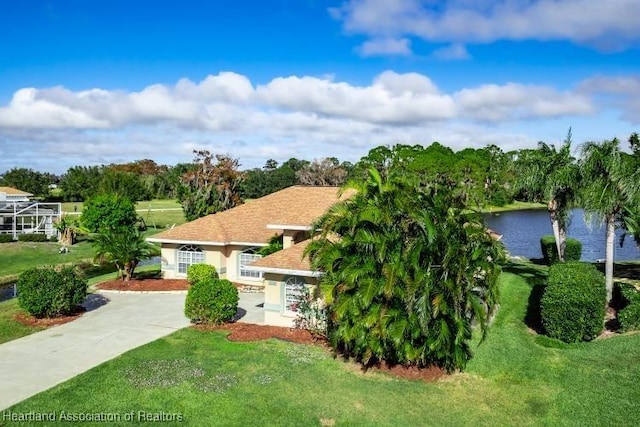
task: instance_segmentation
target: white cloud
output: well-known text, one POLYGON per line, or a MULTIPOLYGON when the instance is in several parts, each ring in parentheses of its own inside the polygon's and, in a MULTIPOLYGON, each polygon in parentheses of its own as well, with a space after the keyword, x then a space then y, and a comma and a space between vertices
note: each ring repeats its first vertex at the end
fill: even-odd
POLYGON ((584 80, 578 89, 586 94, 598 96, 601 102, 612 106, 620 111, 622 119, 636 125, 640 124, 640 76, 617 76, 613 77, 603 76, 599 76, 584 80))
POLYGON ((457 43, 456 43, 434 50, 432 54, 435 58, 445 60, 464 60, 471 59, 471 56, 464 45, 457 43))
POLYGON ((266 85, 257 87, 256 95, 266 105, 283 110, 314 113, 321 115, 375 123, 402 124, 448 119, 455 117, 455 106, 450 96, 439 94, 428 78, 413 73, 400 75, 392 72, 385 72, 372 85, 364 87, 354 86, 344 82, 338 82, 310 77, 296 77, 276 78, 266 85), (425 84, 429 89, 425 91, 425 84), (402 91, 397 89, 404 87, 402 91))
POLYGON ((550 87, 509 83, 505 85, 486 84, 475 88, 463 89, 455 94, 456 103, 459 107, 462 115, 479 120, 494 121, 502 121, 506 120, 569 116, 574 115, 589 115, 594 113, 595 109, 588 97, 577 93, 560 92, 550 87))
POLYGON ((500 40, 564 40, 605 50, 625 49, 640 41, 640 27, 637 23, 637 18, 640 14, 640 2, 633 0, 598 1, 588 0, 454 0, 440 3, 428 0, 348 0, 340 7, 330 11, 335 18, 343 21, 345 30, 352 33, 362 34, 375 38, 398 38, 415 36, 431 42, 472 43, 488 43, 500 40))
POLYGON ((240 157, 246 166, 261 166, 267 156, 283 160, 292 156, 307 158, 330 156, 356 160, 370 148, 380 144, 441 142, 458 149, 465 145, 480 147, 497 135, 509 135, 510 141, 536 140, 511 130, 524 122, 573 119, 597 114, 593 99, 601 97, 603 91, 621 101, 613 106, 632 121, 640 109, 636 101, 640 96, 622 98, 623 94, 640 93, 640 81, 636 78, 596 78, 585 81, 576 90, 562 90, 549 86, 530 85, 519 83, 487 84, 443 92, 426 74, 384 71, 366 85, 356 85, 327 76, 322 77, 300 76, 279 77, 260 85, 253 84, 246 76, 228 72, 209 76, 200 82, 183 79, 172 85, 155 84, 134 92, 114 91, 99 88, 77 91, 59 87, 41 89, 27 88, 16 91, 10 102, 0 108, 0 172, 18 164, 32 165, 35 161, 58 173, 74 164, 105 163, 147 158, 171 164, 190 160, 192 148, 205 147, 217 152, 229 152, 240 157))
POLYGON ((390 56, 394 55, 401 56, 408 56, 412 54, 410 39, 404 38, 397 39, 393 38, 376 38, 378 39, 369 40, 363 43, 358 49, 359 54, 364 57, 379 56, 390 56))

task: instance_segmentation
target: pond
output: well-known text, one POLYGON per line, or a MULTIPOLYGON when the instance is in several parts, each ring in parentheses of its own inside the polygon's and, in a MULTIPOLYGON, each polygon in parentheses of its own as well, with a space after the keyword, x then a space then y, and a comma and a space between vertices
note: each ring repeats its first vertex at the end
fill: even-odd
MULTIPOLYGON (((544 210, 522 210, 485 215, 488 226, 503 235, 503 242, 511 255, 529 258, 542 258, 540 246, 540 236, 552 233, 551 225, 548 212, 544 210)), ((597 225, 588 226, 584 220, 582 209, 574 209, 571 213, 571 219, 568 229, 568 236, 579 240, 583 243, 582 260, 589 261, 595 261, 605 258, 605 230, 603 225, 597 225)), ((619 238, 623 231, 617 229, 615 245, 615 261, 623 261, 640 260, 640 251, 632 237, 625 239, 624 247, 620 247, 619 238)))

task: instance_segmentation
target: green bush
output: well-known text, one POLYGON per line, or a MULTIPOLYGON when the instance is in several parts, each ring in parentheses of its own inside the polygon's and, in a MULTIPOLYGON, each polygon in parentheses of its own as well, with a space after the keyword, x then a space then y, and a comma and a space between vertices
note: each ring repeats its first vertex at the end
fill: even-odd
POLYGON ((618 320, 620 324, 620 329, 622 332, 626 332, 640 329, 640 292, 632 285, 624 283, 615 283, 621 297, 622 307, 618 312, 618 320))
POLYGON ((185 315, 194 323, 221 324, 230 320, 236 315, 238 303, 238 292, 235 286, 229 281, 225 279, 209 278, 192 282, 185 301, 185 315))
POLYGON ((57 235, 54 235, 50 236, 48 240, 51 242, 56 243, 58 242, 58 238, 57 235))
POLYGON ((19 235, 18 236, 18 241, 25 242, 45 242, 48 240, 45 234, 21 234, 19 235))
POLYGON ((0 243, 8 243, 13 242, 13 238, 12 234, 0 234, 0 243))
POLYGON ((606 299, 605 280, 603 275, 592 264, 576 262, 557 263, 550 267, 547 285, 541 301, 541 315, 543 326, 548 336, 567 342, 589 341, 597 337, 603 331, 606 299))
MULTIPOLYGON (((545 235, 540 240, 542 253, 545 263, 548 265, 554 264, 558 262, 558 257, 554 235, 545 235)), ((566 238, 565 257, 565 261, 580 261, 582 253, 582 244, 579 240, 572 238, 566 238)))
POLYGON ((34 268, 25 271, 19 276, 17 284, 19 306, 37 318, 58 316, 72 313, 78 305, 83 302, 87 294, 87 281, 72 267, 64 267, 58 270, 52 267, 34 268))
POLYGON ((193 264, 188 267, 187 274, 187 278, 188 282, 192 285, 197 282, 204 281, 208 281, 211 279, 218 279, 219 276, 214 266, 206 264, 193 264))

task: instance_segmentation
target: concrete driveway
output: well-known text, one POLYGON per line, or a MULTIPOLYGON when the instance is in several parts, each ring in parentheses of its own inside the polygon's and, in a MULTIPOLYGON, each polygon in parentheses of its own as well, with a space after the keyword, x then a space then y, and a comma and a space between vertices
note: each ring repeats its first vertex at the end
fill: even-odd
MULTIPOLYGON (((0 389, 0 411, 80 374, 125 352, 165 336, 190 324, 189 320, 183 314, 186 294, 158 293, 116 293, 105 291, 89 295, 84 305, 89 311, 78 319, 66 324, 58 326, 0 345, 1 384, 0 389)), ((240 293, 238 313, 235 318, 237 322, 264 324, 264 293, 240 293)))
POLYGON ((189 325, 189 321, 183 316, 185 294, 128 294, 107 293, 90 295, 85 304, 89 311, 77 320, 0 345, 0 364, 2 368, 0 386, 0 411, 5 409, 29 397, 52 387, 115 357, 127 351, 160 338, 189 325))
POLYGON ((243 292, 239 293, 238 312, 234 320, 241 323, 246 323, 264 325, 265 320, 264 307, 263 309, 265 297, 263 292, 247 293, 243 292))

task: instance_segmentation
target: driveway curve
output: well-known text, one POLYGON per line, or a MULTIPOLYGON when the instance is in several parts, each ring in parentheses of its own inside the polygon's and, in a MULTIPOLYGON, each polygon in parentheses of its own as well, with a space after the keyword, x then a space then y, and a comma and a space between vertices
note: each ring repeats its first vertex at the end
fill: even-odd
POLYGON ((138 346, 151 342, 189 325, 189 321, 183 314, 185 294, 102 294, 91 294, 85 303, 88 312, 78 319, 66 324, 58 326, 0 345, 0 363, 2 367, 0 374, 0 411, 5 409, 29 397, 52 387, 138 346))

